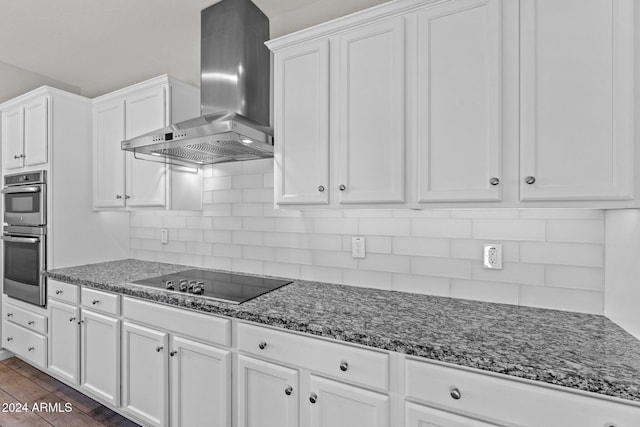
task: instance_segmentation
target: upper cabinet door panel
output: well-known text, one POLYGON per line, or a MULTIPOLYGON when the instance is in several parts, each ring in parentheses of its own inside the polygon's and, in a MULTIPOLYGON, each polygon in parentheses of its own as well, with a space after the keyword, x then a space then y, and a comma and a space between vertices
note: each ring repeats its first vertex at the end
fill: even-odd
POLYGON ((95 157, 94 158, 94 205, 101 208, 108 207, 125 207, 125 152, 120 148, 120 144, 125 138, 124 119, 124 103, 121 99, 95 107, 93 116, 95 157))
MULTIPOLYGON (((135 159, 133 153, 127 153, 128 157, 127 186, 127 194, 130 198, 126 201, 129 207, 154 206, 161 207, 166 205, 166 191, 167 167, 163 164, 145 160, 135 159)), ((127 139, 137 136, 162 128, 167 125, 168 120, 167 99, 167 86, 162 86, 127 96, 125 100, 125 135, 127 139)))
POLYGON ((21 158, 23 143, 23 108, 20 107, 13 110, 2 113, 2 144, 4 148, 3 152, 4 164, 4 169, 14 169, 22 166, 22 158, 21 158))
POLYGON ((48 159, 48 146, 49 102, 50 98, 47 96, 43 96, 25 104, 24 111, 24 166, 30 166, 47 163, 48 159))
POLYGON ((520 196, 522 200, 586 200, 630 198, 632 193, 633 127, 633 0, 521 0, 521 139, 520 196))
POLYGON ((333 68, 336 73, 332 94, 338 102, 333 112, 332 123, 336 123, 335 143, 338 148, 338 181, 331 184, 339 189, 339 203, 371 203, 404 202, 405 95, 405 25, 403 16, 369 25, 342 34, 338 39, 339 51, 337 68, 333 68))
POLYGON ((327 204, 329 191, 329 40, 321 40, 279 52, 275 55, 275 92, 277 108, 275 114, 275 137, 276 203, 281 204, 327 204))
POLYGON ((417 67, 417 146, 418 202, 501 200, 501 186, 493 178, 501 179, 501 124, 501 9, 499 0, 462 0, 424 9, 418 13, 417 67))

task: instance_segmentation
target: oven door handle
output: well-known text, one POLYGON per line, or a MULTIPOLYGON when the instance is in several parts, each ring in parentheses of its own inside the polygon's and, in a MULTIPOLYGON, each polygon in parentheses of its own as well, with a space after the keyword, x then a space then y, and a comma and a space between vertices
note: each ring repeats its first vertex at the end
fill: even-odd
POLYGON ((16 237, 4 235, 3 234, 0 238, 3 240, 10 242, 23 243, 36 243, 40 242, 40 238, 36 237, 30 238, 32 237, 16 237))
POLYGON ((3 188, 2 191, 3 194, 30 193, 39 193, 42 189, 38 186, 19 186, 17 187, 13 187, 3 188))

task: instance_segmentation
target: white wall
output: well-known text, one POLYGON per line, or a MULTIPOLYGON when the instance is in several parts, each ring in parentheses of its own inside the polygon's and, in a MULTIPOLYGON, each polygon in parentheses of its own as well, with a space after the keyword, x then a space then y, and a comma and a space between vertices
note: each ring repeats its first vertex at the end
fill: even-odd
POLYGON ((611 210, 606 212, 606 270, 605 315, 632 334, 640 339, 640 209, 627 209, 625 210, 611 210))
POLYGON ((80 93, 80 88, 60 82, 43 75, 39 74, 20 68, 1 62, 0 63, 0 81, 3 81, 0 85, 0 103, 30 91, 43 85, 47 85, 78 94, 80 93))
POLYGON ((140 211, 131 213, 131 256, 135 258, 246 272, 481 300, 603 314, 604 276, 604 210, 551 210, 527 209, 390 211, 386 210, 356 210, 276 211, 273 207, 273 160, 258 160, 205 167, 204 212, 176 212, 140 211), (483 242, 503 243, 504 270, 482 269, 481 258, 483 242), (351 238, 355 235, 366 236, 367 258, 360 260, 352 259, 350 252, 351 238), (160 230, 169 228, 170 244, 160 245, 160 230))

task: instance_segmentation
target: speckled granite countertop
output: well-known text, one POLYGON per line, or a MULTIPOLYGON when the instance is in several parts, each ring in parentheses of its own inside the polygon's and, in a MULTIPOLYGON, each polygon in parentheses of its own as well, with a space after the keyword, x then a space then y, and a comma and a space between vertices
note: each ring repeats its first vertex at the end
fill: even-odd
POLYGON ((123 260, 48 271, 48 276, 57 280, 115 292, 164 303, 232 317, 344 341, 484 370, 602 394, 640 402, 640 341, 603 316, 455 299, 297 280, 291 284, 240 305, 233 305, 201 298, 132 285, 127 282, 181 271, 194 267, 133 260, 123 260))

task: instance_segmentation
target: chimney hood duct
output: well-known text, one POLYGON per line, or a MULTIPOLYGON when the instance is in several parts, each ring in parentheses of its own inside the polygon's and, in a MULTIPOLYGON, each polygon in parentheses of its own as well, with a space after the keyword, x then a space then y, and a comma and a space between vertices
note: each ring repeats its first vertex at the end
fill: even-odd
POLYGON ((273 130, 269 127, 270 55, 265 43, 269 36, 269 20, 250 0, 223 0, 201 11, 201 117, 188 120, 122 142, 121 148, 139 154, 164 157, 170 163, 199 165, 273 157, 273 130))

